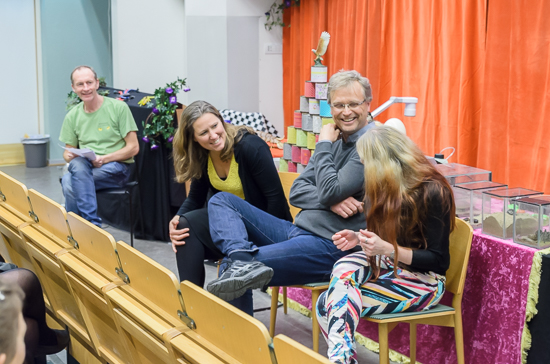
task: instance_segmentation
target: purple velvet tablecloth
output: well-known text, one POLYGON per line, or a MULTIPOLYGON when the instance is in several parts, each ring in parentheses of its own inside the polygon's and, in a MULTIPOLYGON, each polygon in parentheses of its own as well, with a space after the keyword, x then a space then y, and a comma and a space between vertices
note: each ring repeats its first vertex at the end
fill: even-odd
MULTIPOLYGON (((521 336, 525 321, 525 314, 530 273, 535 249, 519 245, 512 242, 484 235, 478 229, 474 233, 462 305, 465 355, 466 363, 491 363, 500 364, 521 363, 521 336)), ((453 328, 419 325, 417 336, 417 360, 425 364, 456 363, 455 342, 453 328)), ((400 324, 389 334, 390 348, 408 356, 409 350, 408 324, 400 324)), ((306 307, 311 308, 311 296, 310 291, 294 288, 288 288, 288 297, 306 307)), ((357 332, 373 340, 378 341, 378 329, 376 324, 361 319, 357 332)), ((452 296, 446 294, 441 302, 450 306, 452 296)))

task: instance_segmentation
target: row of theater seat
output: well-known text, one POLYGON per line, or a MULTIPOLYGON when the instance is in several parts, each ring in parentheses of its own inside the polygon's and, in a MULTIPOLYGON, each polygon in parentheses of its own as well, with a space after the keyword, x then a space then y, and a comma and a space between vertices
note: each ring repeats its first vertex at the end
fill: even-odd
POLYGON ((248 363, 328 363, 327 359, 282 334, 272 339, 262 323, 189 282, 179 282, 173 273, 122 241, 116 242, 110 234, 72 213, 66 213, 63 207, 33 189, 29 190, 22 184, 0 171, 0 253, 6 260, 36 273, 43 286, 48 313, 51 319, 68 328, 71 335, 70 354, 81 363, 248 363))

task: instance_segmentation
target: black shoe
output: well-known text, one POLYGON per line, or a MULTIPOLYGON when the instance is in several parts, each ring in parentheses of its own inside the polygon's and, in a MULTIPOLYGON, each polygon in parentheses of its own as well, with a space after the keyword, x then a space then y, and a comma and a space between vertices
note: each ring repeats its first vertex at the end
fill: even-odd
POLYGON ((53 345, 40 345, 37 347, 35 355, 51 355, 59 352, 67 347, 69 343, 70 337, 68 330, 54 330, 57 340, 57 344, 53 345))
POLYGON ((262 263, 257 261, 250 261, 248 262, 237 260, 229 263, 227 267, 218 278, 208 283, 207 288, 208 291, 226 301, 230 301, 242 296, 249 289, 262 288, 269 283, 274 273, 272 268, 266 266, 262 263))

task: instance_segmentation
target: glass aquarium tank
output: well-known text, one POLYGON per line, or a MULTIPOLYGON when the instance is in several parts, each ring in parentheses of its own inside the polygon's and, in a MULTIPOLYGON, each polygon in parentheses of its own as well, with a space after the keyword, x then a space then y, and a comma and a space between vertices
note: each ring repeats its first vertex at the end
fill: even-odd
POLYGON ((455 163, 447 163, 445 164, 435 164, 436 168, 447 180, 451 186, 454 186, 461 183, 467 183, 479 181, 492 181, 492 172, 474 167, 469 166, 455 163))
POLYGON ((482 192, 498 189, 506 189, 508 185, 500 183, 488 181, 482 181, 480 182, 475 182, 458 184, 452 187, 455 199, 456 211, 457 216, 470 224, 474 229, 481 228, 482 222, 482 192))
POLYGON ((534 247, 540 249, 550 247, 550 196, 545 195, 518 199, 515 201, 516 207, 514 217, 514 227, 513 238, 514 242, 534 247))
POLYGON ((482 192, 482 232, 499 238, 506 239, 512 238, 514 233, 513 228, 515 207, 515 200, 526 197, 530 197, 543 194, 541 192, 523 188, 510 188, 508 189, 499 189, 482 192))

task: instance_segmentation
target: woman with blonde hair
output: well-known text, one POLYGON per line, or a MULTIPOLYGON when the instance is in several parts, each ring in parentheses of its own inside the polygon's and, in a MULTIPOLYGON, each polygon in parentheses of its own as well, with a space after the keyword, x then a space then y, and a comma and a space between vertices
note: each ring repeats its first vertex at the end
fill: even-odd
POLYGON ((375 314, 418 311, 430 308, 439 302, 445 290, 445 275, 449 265, 449 236, 454 227, 455 207, 451 187, 445 179, 429 162, 421 151, 408 137, 388 126, 378 126, 367 131, 357 142, 358 153, 364 165, 365 184, 366 228, 358 231, 344 230, 337 232, 333 237, 334 244, 341 250, 349 250, 359 245, 362 250, 345 256, 334 264, 329 289, 321 295, 317 303, 317 313, 322 331, 328 343, 328 358, 335 363, 356 363, 354 335, 360 318, 375 314))
MULTIPOLYGON (((177 182, 192 181, 187 198, 176 215, 169 223, 170 237, 177 261, 180 280, 188 280, 202 287, 205 279, 204 259, 220 259, 224 256, 214 245, 210 236, 206 202, 210 196, 220 191, 229 192, 242 198, 253 205, 279 218, 292 221, 288 204, 268 145, 256 135, 251 128, 233 125, 225 122, 217 109, 206 101, 195 101, 184 110, 173 143, 173 153, 177 182)), ((247 311, 252 311, 251 306, 247 311)))

